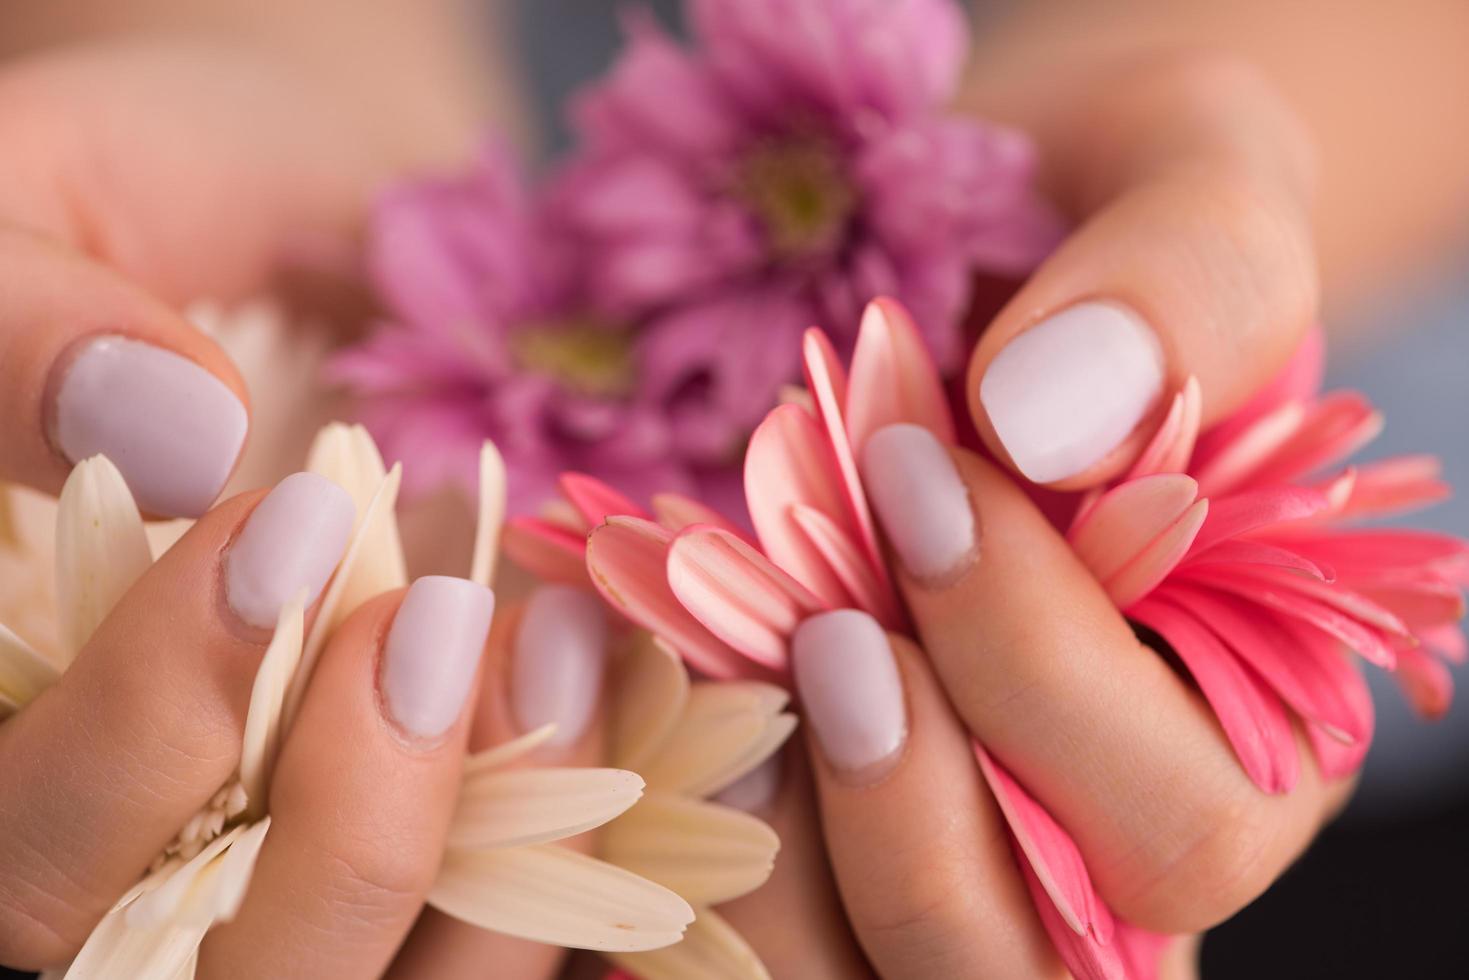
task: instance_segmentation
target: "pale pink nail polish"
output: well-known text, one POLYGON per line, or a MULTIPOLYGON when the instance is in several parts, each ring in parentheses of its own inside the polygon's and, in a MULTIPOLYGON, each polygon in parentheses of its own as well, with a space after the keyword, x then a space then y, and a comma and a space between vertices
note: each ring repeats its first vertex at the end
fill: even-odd
POLYGON ((100 453, 109 457, 124 477, 141 509, 158 515, 196 517, 209 508, 225 484, 243 445, 248 425, 247 410, 231 389, 207 370, 179 354, 140 341, 106 335, 88 342, 70 361, 57 389, 51 419, 52 435, 57 448, 73 463, 100 453))
POLYGON ((836 770, 849 774, 863 774, 896 755, 907 736, 906 708, 899 672, 885 633, 871 615, 855 610, 839 610, 814 616, 801 623, 793 637, 794 678, 807 715, 827 760, 836 770))
POLYGON ((1163 388, 1163 359, 1160 345, 1153 331, 1135 312, 1117 303, 1091 301, 1077 304, 1047 318, 1009 341, 989 366, 980 383, 980 401, 1001 442, 1019 470, 1034 483, 1050 483, 1078 474, 1103 459, 1131 433, 1155 404, 1163 388))
POLYGON ((511 697, 514 714, 522 731, 530 731, 552 722, 557 726, 547 745, 566 745, 575 742, 585 730, 595 712, 601 691, 608 639, 605 609, 597 596, 586 589, 556 585, 539 588, 527 602, 515 638, 512 669, 511 697))
POLYGON ((976 524, 969 493, 945 447, 925 427, 904 423, 887 426, 872 435, 863 448, 862 473, 864 484, 888 538, 909 573, 924 584, 945 583, 971 564, 976 554, 976 524))
POLYGON ((247 624, 263 628, 273 628, 284 605, 304 590, 308 605, 316 600, 344 553, 355 521, 355 506, 349 494, 334 482, 314 473, 300 472, 283 479, 254 509, 232 544, 225 559, 226 598, 231 609, 247 624))
POLYGON ((381 681, 384 702, 391 719, 410 735, 430 739, 446 732, 460 716, 474 686, 474 676, 489 633, 495 602, 492 591, 467 579, 427 575, 415 581, 406 594, 393 622, 384 645, 381 681))
POLYGON ((778 752, 714 796, 716 802, 754 814, 762 813, 770 807, 779 791, 783 775, 782 753, 778 752))

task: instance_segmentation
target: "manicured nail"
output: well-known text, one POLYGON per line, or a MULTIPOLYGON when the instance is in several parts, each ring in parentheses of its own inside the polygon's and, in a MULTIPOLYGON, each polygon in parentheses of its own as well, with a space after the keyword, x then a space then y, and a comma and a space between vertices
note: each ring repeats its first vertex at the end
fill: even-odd
POLYGON ((969 494, 948 452, 933 434, 921 426, 903 423, 887 426, 872 435, 863 449, 862 478, 886 533, 908 573, 922 583, 944 584, 972 563, 976 555, 976 525, 969 494))
POLYGON ((597 596, 585 589, 555 585, 537 589, 525 606, 514 644, 511 691, 512 707, 521 730, 530 731, 552 722, 557 726, 547 745, 570 745, 584 732, 596 709, 601 693, 608 638, 604 606, 597 596))
POLYGON ((907 734, 906 710, 900 676, 885 633, 871 615, 855 610, 839 610, 814 616, 801 623, 793 637, 794 677, 806 711, 826 759, 836 770, 848 774, 861 774, 896 755, 907 734))
POLYGON ((1027 478, 1038 483, 1054 482, 1078 474, 1104 458, 1129 435, 1159 398, 1163 384, 1162 350, 1154 334, 1138 315, 1122 305, 1104 302, 1084 302, 1057 313, 1018 335, 995 357, 980 382, 980 402, 1012 461, 1027 478))
POLYGON ((777 752, 755 768, 714 796, 716 802, 754 814, 762 813, 768 809, 779 791, 783 773, 782 754, 777 752))
POLYGON ((355 521, 355 506, 349 494, 335 483, 314 473, 300 472, 283 479, 254 509, 230 548, 225 563, 226 597, 231 608, 248 625, 265 628, 273 627, 283 606, 304 589, 308 605, 315 601, 345 552, 355 521))
POLYGON ((162 516, 197 517, 206 511, 221 491, 241 450, 248 426, 247 410, 231 389, 207 370, 182 355, 139 341, 108 335, 91 341, 72 358, 56 391, 52 423, 54 443, 73 464, 97 454, 107 455, 124 477, 141 509, 162 516))
POLYGON ((442 576, 424 576, 412 584, 398 609, 384 646, 381 686, 385 703, 392 720, 411 735, 430 739, 448 730, 459 717, 473 688, 475 672, 487 639, 496 602, 490 589, 466 579, 442 576))

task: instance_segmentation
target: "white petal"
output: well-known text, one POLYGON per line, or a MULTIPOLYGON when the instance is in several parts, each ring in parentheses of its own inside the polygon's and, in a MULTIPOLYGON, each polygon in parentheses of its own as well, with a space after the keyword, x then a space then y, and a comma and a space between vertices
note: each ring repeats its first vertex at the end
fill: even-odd
POLYGON ((448 850, 428 902, 448 914, 485 929, 540 942, 577 948, 630 951, 657 948, 677 941, 693 917, 693 910, 676 894, 617 867, 550 843, 528 847, 483 851, 448 850))
POLYGON ((781 844, 778 836, 766 823, 751 815, 724 805, 693 800, 669 794, 651 794, 624 816, 608 826, 602 837, 601 853, 607 860, 670 888, 698 907, 721 904, 753 891, 768 879, 781 844))
POLYGON ((702 682, 692 686, 684 713, 665 740, 662 750, 639 770, 651 788, 701 796, 716 793, 759 764, 782 743, 794 726, 794 717, 778 714, 790 698, 781 688, 758 682, 702 682))
POLYGON ((480 772, 503 768, 543 744, 554 735, 556 728, 555 723, 548 723, 514 739, 479 752, 466 759, 464 767, 466 779, 480 772))
POLYGON ((465 776, 449 833, 448 847, 480 849, 517 846, 563 839, 600 826, 630 808, 642 795, 643 781, 637 774, 617 769, 547 768, 543 769, 481 770, 465 776))
POLYGON ((151 553, 140 514, 120 473, 105 457, 95 456, 77 465, 66 481, 59 499, 56 553, 59 615, 63 645, 69 657, 77 653, 123 594, 152 563, 151 553))
POLYGON ((687 671, 677 653, 649 634, 641 633, 637 641, 616 664, 612 708, 612 757, 617 765, 637 771, 662 746, 687 705, 690 684, 687 671))
POLYGON ((169 924, 183 924, 185 907, 195 901, 194 894, 202 879, 212 880, 212 864, 246 831, 246 825, 238 825, 209 843, 194 857, 183 863, 170 864, 148 876, 138 897, 121 909, 126 916, 129 927, 142 930, 157 929, 169 924))
POLYGON ((186 921, 228 922, 235 917, 248 889, 255 866, 271 823, 269 816, 248 826, 218 858, 211 869, 212 878, 207 889, 197 888, 185 914, 186 921))
POLYGON ((645 952, 608 954, 609 959, 641 980, 769 980, 770 976, 752 948, 725 920, 709 909, 700 909, 696 921, 691 925, 680 943, 662 949, 645 952))
POLYGON ((286 693, 301 660, 303 644, 305 590, 281 609, 275 632, 257 671, 251 695, 243 738, 239 773, 251 814, 263 815, 271 773, 278 754, 282 734, 281 721, 286 693))
POLYGON ((45 657, 3 625, 0 625, 0 719, 27 703, 60 678, 60 671, 45 657))
POLYGON ((382 517, 391 514, 392 506, 379 510, 373 523, 363 532, 374 497, 378 495, 387 475, 380 452, 364 426, 330 423, 319 432, 308 455, 308 469, 332 480, 348 491, 356 504, 357 516, 354 532, 363 536, 360 553, 349 577, 355 579, 342 597, 343 618, 369 597, 407 584, 406 568, 396 520, 382 517))
POLYGON ((82 949, 65 974, 66 980, 115 980, 119 978, 158 978, 168 980, 191 977, 199 946, 207 927, 171 925, 156 929, 139 929, 126 925, 125 912, 115 911, 108 914, 92 932, 82 949))
POLYGON ((503 457, 493 442, 486 439, 482 446, 479 461, 479 487, 477 524, 470 579, 482 585, 491 586, 499 554, 500 540, 507 507, 507 473, 503 457))
POLYGON ((358 522, 358 526, 322 600, 313 627, 304 644, 301 662, 288 690, 284 710, 284 726, 288 730, 299 706, 317 659, 327 639, 340 623, 365 599, 405 583, 407 574, 402 571, 400 547, 397 567, 380 546, 389 538, 397 543, 396 521, 393 511, 401 478, 401 467, 396 464, 383 479, 358 522), (375 585, 375 592, 366 590, 375 585), (401 575, 404 581, 395 581, 401 575))

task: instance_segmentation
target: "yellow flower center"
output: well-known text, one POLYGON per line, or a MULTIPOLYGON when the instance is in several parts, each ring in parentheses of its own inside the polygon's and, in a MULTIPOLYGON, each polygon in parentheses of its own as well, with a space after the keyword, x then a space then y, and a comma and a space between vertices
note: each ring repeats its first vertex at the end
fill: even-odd
POLYGON ((595 396, 615 396, 629 393, 633 389, 635 378, 630 335, 627 330, 588 322, 569 321, 527 325, 515 330, 510 339, 511 352, 522 369, 551 377, 563 386, 578 393, 595 396))
POLYGON ((763 224, 773 250, 782 257, 800 256, 832 248, 838 243, 855 208, 856 196, 838 161, 836 150, 828 141, 815 138, 795 138, 763 142, 747 155, 740 168, 737 190, 763 224))

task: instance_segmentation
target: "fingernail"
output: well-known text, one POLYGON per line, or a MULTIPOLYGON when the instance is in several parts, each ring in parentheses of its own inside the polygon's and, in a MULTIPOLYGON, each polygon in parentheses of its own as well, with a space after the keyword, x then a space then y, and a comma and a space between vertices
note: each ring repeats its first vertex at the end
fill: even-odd
POLYGON ((141 509, 163 516, 198 517, 210 507, 228 479, 242 446, 248 426, 247 410, 230 388, 203 367, 178 354, 137 340, 108 336, 89 341, 72 359, 56 391, 52 421, 54 443, 73 464, 97 454, 106 455, 123 475, 141 509))
POLYGON ((413 582, 398 610, 385 642, 381 685, 385 704, 393 722, 410 734, 422 738, 436 737, 449 729, 459 717, 472 690, 475 672, 487 639, 496 601, 490 589, 466 579, 442 576, 425 576, 413 582))
POLYGON ((1154 334, 1138 315, 1120 304, 1086 301, 1049 317, 1012 339, 995 358, 980 381, 980 402, 1012 461, 1027 478, 1038 483, 1054 482, 1078 474, 1103 459, 1128 436, 1156 402, 1163 385, 1162 351, 1154 334))
POLYGON ((810 617, 799 626, 793 637, 794 678, 808 717, 825 757, 835 769, 846 774, 864 774, 897 754, 907 733, 906 710, 900 677, 886 635, 871 615, 855 610, 839 610, 810 617))
POLYGON ((716 802, 753 814, 764 813, 773 802, 779 790, 783 773, 782 754, 778 751, 752 770, 714 796, 716 802))
POLYGON ((932 433, 920 426, 904 423, 887 426, 871 436, 863 449, 862 479, 888 537, 910 575, 924 583, 939 584, 949 580, 973 562, 976 552, 976 525, 968 491, 948 452, 932 433))
POLYGON ((343 555, 353 528, 356 508, 349 494, 335 483, 314 473, 300 472, 283 479, 256 507, 235 539, 225 560, 226 595, 229 606, 246 624, 266 628, 274 626, 283 606, 304 589, 308 605, 315 601, 343 555))
POLYGON ((552 722, 557 726, 547 744, 560 746, 574 743, 586 729, 599 701, 605 664, 608 627, 602 602, 588 590, 567 586, 548 586, 537 589, 525 606, 514 644, 511 691, 512 709, 522 731, 530 731, 552 722))

